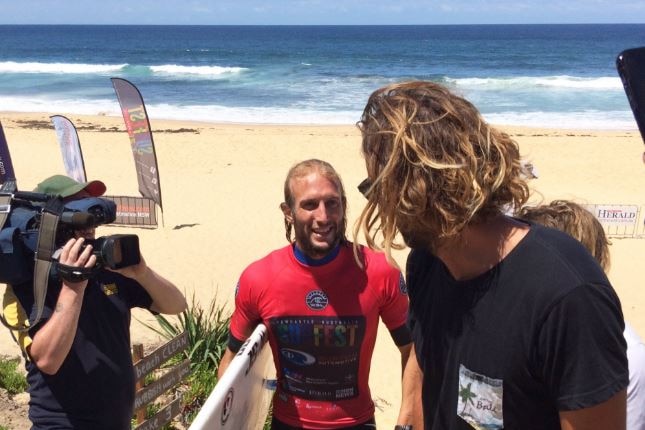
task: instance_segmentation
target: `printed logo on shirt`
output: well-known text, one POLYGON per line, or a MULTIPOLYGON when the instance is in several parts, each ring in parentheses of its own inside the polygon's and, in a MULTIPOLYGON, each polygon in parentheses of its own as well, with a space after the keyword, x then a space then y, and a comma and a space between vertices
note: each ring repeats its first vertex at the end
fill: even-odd
POLYGON ((103 292, 106 296, 110 296, 118 293, 118 288, 116 284, 112 283, 113 284, 103 284, 102 283, 101 288, 103 292))
POLYGON ((403 274, 400 274, 399 283, 399 288, 400 292, 404 295, 406 295, 408 294, 407 287, 403 274))
POLYGON ((304 316, 289 316, 269 318, 268 330, 275 336, 279 353, 278 366, 282 370, 281 389, 296 397, 318 401, 337 401, 357 397, 359 393, 358 379, 361 347, 366 331, 366 320, 364 316, 315 316, 308 315, 304 316))
POLYGON ((306 299, 306 303, 309 308, 313 310, 322 310, 326 308, 328 304, 328 298, 324 292, 320 290, 313 290, 307 294, 306 299))
POLYGON ((289 380, 299 383, 304 382, 305 378, 302 372, 294 371, 288 368, 283 368, 283 373, 286 379, 289 380))
POLYGON ((504 425, 503 420, 503 409, 502 405, 503 393, 503 380, 491 378, 472 371, 460 364, 458 387, 458 394, 457 415, 477 430, 494 430, 503 429, 504 425))
POLYGON ((287 348, 280 349, 280 354, 288 361, 299 366, 307 366, 315 363, 316 359, 312 355, 305 352, 287 348))

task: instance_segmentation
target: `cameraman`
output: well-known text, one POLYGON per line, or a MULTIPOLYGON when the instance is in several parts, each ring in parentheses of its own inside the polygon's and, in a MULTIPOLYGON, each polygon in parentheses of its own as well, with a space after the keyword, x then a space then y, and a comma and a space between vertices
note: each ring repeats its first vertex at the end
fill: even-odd
MULTIPOLYGON (((14 325, 32 325, 28 331, 14 334, 26 358, 30 398, 29 417, 33 424, 33 429, 129 429, 133 410, 135 383, 130 347, 130 308, 141 307, 156 313, 177 314, 186 309, 186 299, 174 284, 154 272, 142 258, 139 264, 117 270, 100 269, 87 280, 73 282, 50 279, 42 319, 36 322, 30 320, 35 317, 34 298, 31 283, 21 285, 7 286, 4 299, 5 316, 14 325)), ((35 192, 62 196, 64 202, 103 195, 107 187, 100 181, 79 183, 65 176, 56 175, 46 179, 37 186, 35 192)), ((95 239, 95 228, 74 231, 74 237, 65 244, 59 257, 59 264, 80 268, 91 268, 97 263, 91 245, 83 246, 87 239, 95 239)))

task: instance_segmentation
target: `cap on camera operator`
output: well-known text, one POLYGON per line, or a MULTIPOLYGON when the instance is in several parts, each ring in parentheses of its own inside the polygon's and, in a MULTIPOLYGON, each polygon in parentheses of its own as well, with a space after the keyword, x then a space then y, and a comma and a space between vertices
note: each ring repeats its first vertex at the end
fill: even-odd
MULTIPOLYGON (((41 321, 33 322, 36 311, 31 283, 20 285, 7 286, 4 299, 5 316, 14 325, 30 325, 28 332, 13 333, 26 357, 30 398, 29 417, 35 429, 55 428, 129 429, 133 410, 135 382, 130 349, 130 308, 141 307, 158 313, 177 314, 186 309, 186 300, 176 286, 152 270, 141 256, 139 264, 115 270, 101 268, 85 280, 77 282, 50 280, 41 321)), ((37 186, 35 192, 62 196, 64 202, 103 195, 107 187, 100 181, 79 183, 66 176, 56 175, 46 179, 37 186)), ((91 245, 83 246, 87 239, 94 239, 95 227, 74 231, 74 236, 64 244, 58 263, 76 268, 91 268, 97 263, 91 245)))

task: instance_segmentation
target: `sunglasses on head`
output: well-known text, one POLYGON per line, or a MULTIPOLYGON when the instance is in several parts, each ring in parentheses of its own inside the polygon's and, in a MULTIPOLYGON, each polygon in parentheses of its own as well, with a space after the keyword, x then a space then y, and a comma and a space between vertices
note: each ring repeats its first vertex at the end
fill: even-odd
POLYGON ((366 198, 368 198, 367 193, 369 191, 372 186, 372 182, 369 178, 365 178, 357 187, 359 192, 366 198))

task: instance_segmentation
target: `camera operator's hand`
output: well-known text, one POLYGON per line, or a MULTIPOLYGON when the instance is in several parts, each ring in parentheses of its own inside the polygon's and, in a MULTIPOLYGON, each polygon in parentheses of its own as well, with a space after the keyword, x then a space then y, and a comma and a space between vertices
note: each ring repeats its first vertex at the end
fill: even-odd
MULTIPOLYGON (((85 239, 81 237, 77 239, 72 238, 63 246, 59 259, 59 263, 71 267, 86 268, 88 269, 93 267, 96 263, 96 257, 92 252, 93 249, 91 245, 83 246, 85 239)), ((65 281, 66 285, 71 288, 84 288, 87 284, 87 280, 76 282, 65 281)))
POLYGON ((142 255, 140 255, 140 261, 138 264, 125 267, 118 269, 112 269, 105 267, 107 270, 119 273, 122 275, 140 282, 141 278, 145 275, 148 270, 148 267, 142 255))

